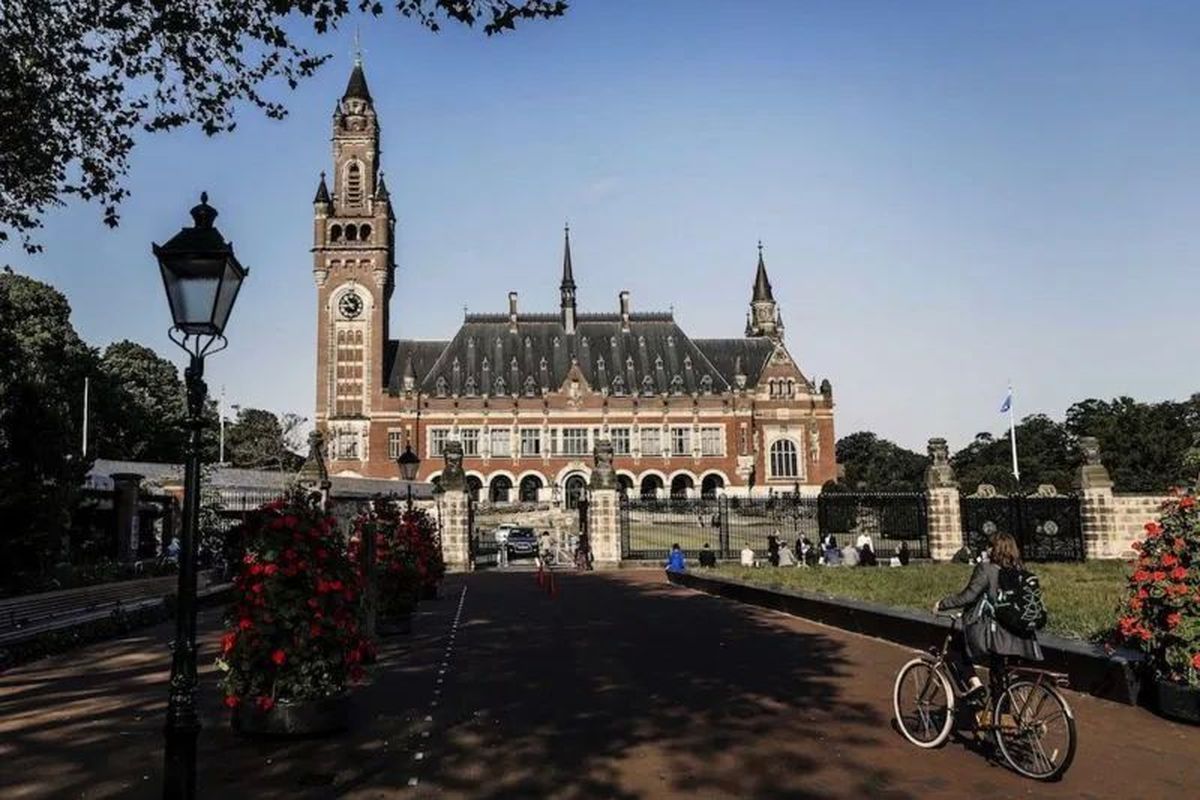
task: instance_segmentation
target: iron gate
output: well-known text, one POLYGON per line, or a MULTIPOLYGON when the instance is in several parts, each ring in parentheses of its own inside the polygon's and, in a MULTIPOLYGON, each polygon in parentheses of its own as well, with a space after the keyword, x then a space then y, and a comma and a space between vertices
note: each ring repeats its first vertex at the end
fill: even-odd
POLYGON ((988 548, 992 536, 1000 532, 1012 534, 1019 544, 1023 560, 1031 562, 1082 561, 1085 556, 1082 532, 1080 499, 1075 496, 1033 496, 964 497, 961 501, 961 517, 965 543, 974 555, 988 548))
POLYGON ((923 494, 882 494, 850 493, 803 496, 791 494, 752 498, 730 497, 708 498, 633 498, 621 495, 619 519, 622 554, 624 559, 665 559, 672 545, 677 544, 692 558, 707 545, 719 559, 736 559, 744 546, 762 552, 771 534, 791 544, 803 536, 815 545, 824 534, 832 534, 839 545, 853 544, 862 533, 870 536, 878 557, 890 557, 898 551, 901 542, 905 542, 913 558, 928 558, 927 502, 923 494))

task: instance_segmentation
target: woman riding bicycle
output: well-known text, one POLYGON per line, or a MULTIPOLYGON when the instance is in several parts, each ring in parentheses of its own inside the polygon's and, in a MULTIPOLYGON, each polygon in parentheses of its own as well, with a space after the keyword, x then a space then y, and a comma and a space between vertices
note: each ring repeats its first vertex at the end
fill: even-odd
POLYGON ((964 608, 962 638, 954 644, 953 663, 957 672, 968 688, 967 696, 976 696, 984 687, 975 670, 975 660, 986 656, 989 660, 993 677, 999 673, 995 663, 1001 656, 1011 656, 1040 661, 1043 656, 1035 634, 1023 638, 997 623, 993 614, 999 590, 999 580, 1002 569, 1023 569, 1018 544, 1011 534, 1000 532, 992 538, 989 560, 976 566, 966 587, 960 592, 941 599, 934 607, 935 612, 964 608))

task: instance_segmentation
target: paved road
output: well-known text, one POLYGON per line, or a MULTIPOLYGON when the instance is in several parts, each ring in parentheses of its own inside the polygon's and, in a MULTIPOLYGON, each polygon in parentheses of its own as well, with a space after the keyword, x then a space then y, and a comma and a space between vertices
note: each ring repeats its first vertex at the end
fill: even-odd
MULTIPOLYGON (((1083 736, 1075 766, 1062 783, 1046 786, 1021 779, 958 743, 929 753, 907 746, 890 725, 890 687, 895 668, 908 657, 904 649, 667 585, 657 573, 565 575, 556 600, 539 591, 530 573, 484 574, 449 579, 443 600, 424 606, 414 636, 387 642, 372 685, 361 691, 361 718, 351 733, 331 739, 288 742, 241 740, 223 726, 211 668, 203 674, 206 729, 202 735, 201 797, 310 798, 656 798, 836 798, 1191 797, 1200 783, 1200 730, 1163 721, 1144 711, 1072 694, 1083 736)), ((153 797, 159 792, 166 628, 0 674, 0 798, 153 797)), ((214 652, 216 614, 206 613, 205 662, 214 652)))

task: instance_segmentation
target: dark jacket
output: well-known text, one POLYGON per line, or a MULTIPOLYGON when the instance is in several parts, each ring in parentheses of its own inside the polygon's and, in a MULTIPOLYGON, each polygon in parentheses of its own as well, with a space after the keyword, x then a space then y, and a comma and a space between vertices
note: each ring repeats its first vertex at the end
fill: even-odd
POLYGON ((997 599, 1000 567, 993 563, 981 563, 975 567, 967 586, 961 592, 949 596, 940 601, 939 607, 944 610, 964 608, 963 620, 967 653, 974 659, 991 653, 1018 657, 1030 660, 1042 660, 1042 652, 1035 636, 1021 637, 1009 631, 994 620, 991 611, 997 599))

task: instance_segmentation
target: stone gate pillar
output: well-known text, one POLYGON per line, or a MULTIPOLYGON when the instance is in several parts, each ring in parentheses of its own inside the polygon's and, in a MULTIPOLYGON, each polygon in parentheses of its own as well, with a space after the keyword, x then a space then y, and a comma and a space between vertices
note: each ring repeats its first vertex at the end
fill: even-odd
POLYGON ((1102 464, 1099 441, 1096 437, 1085 436, 1080 438, 1079 443, 1085 461, 1077 470, 1074 483, 1081 499, 1081 521, 1085 555, 1087 559, 1119 558, 1123 555, 1120 551, 1122 545, 1118 540, 1115 516, 1114 496, 1112 491, 1113 483, 1107 470, 1102 464))
POLYGON ((948 444, 944 438, 931 438, 928 442, 928 452, 931 462, 925 473, 925 483, 928 502, 928 529, 930 556, 934 561, 949 561, 963 545, 959 487, 949 462, 948 444))
POLYGON ((143 475, 132 473, 115 473, 110 476, 114 484, 113 500, 117 534, 117 557, 120 562, 131 562, 137 560, 140 543, 139 518, 138 510, 140 486, 143 475))
POLYGON ((600 440, 595 444, 594 457, 594 467, 591 478, 589 512, 589 540, 595 566, 599 568, 615 568, 621 560, 616 476, 612 466, 613 448, 610 440, 600 440))
POLYGON ((441 502, 441 543, 443 558, 448 571, 465 571, 469 569, 470 512, 464 472, 462 467, 463 451, 461 443, 456 441, 448 441, 445 446, 444 454, 445 464, 439 483, 444 491, 441 502))

